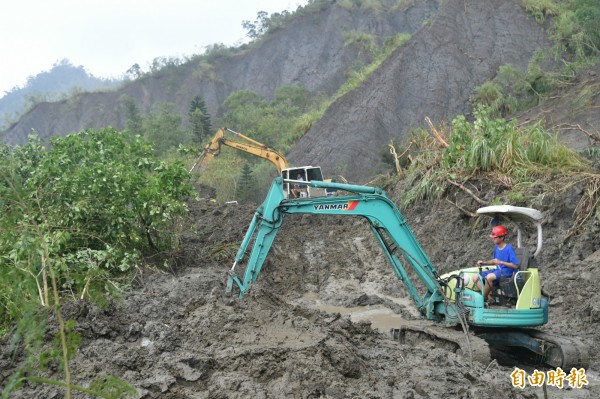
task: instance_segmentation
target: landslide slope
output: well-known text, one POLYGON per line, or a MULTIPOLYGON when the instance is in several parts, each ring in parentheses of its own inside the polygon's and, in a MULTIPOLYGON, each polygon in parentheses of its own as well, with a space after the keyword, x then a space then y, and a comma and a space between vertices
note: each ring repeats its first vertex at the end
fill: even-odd
POLYGON ((278 87, 289 85, 303 86, 315 94, 331 95, 347 80, 346 74, 354 64, 370 62, 370 55, 356 46, 344 45, 344 34, 358 32, 374 35, 380 44, 387 38, 400 32, 413 33, 421 27, 424 21, 432 17, 436 12, 441 0, 420 0, 400 8, 395 1, 387 0, 377 3, 383 7, 373 9, 356 5, 350 8, 339 5, 334 1, 316 3, 295 14, 286 26, 274 30, 253 43, 231 50, 215 51, 208 57, 195 57, 181 66, 170 66, 125 85, 117 91, 80 94, 63 102, 39 104, 2 134, 3 141, 9 145, 23 144, 32 130, 36 130, 42 138, 76 132, 86 128, 100 128, 108 125, 118 128, 125 127, 126 116, 120 100, 125 95, 136 103, 143 113, 150 111, 155 104, 169 102, 175 104, 182 115, 186 115, 193 98, 199 95, 204 99, 209 113, 214 117, 223 112, 222 104, 229 94, 241 90, 252 90, 270 98, 278 87))
POLYGON ((523 8, 519 0, 500 1, 488 0, 445 0, 434 18, 425 26, 413 35, 412 39, 393 53, 360 87, 337 100, 327 111, 322 119, 314 125, 294 147, 288 157, 295 164, 321 165, 325 170, 363 183, 380 171, 378 166, 384 146, 393 139, 400 143, 411 128, 424 125, 424 117, 429 116, 434 123, 447 122, 456 116, 470 112, 469 99, 475 87, 494 77, 500 65, 510 63, 524 70, 536 49, 551 47, 544 30, 523 8))
POLYGON ((539 105, 516 115, 515 118, 524 124, 530 124, 541 123, 543 127, 559 136, 562 142, 574 149, 579 151, 600 146, 600 64, 580 72, 576 79, 567 86, 539 105))

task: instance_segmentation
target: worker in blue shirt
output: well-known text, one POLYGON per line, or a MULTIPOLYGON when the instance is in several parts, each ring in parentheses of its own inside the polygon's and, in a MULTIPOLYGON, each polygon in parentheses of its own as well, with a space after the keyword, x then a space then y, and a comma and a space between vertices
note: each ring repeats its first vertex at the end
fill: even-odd
MULTIPOLYGON (((493 228, 489 237, 492 238, 495 245, 493 259, 485 261, 480 260, 476 261, 478 265, 496 265, 495 269, 483 271, 480 275, 485 279, 484 296, 485 301, 490 305, 490 296, 492 285, 497 286, 502 276, 503 277, 511 278, 516 270, 520 267, 513 247, 504 241, 508 233, 507 229, 502 225, 498 225, 493 228)), ((477 285, 481 291, 481 283, 478 278, 477 285)))

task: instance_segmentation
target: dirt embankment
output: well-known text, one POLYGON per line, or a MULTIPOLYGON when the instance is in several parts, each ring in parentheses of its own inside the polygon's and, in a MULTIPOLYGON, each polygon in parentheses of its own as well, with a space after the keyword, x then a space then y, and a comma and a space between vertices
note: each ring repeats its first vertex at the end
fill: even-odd
MULTIPOLYGON (((91 380, 110 374, 124 378, 137 388, 137 398, 460 398, 490 397, 505 398, 544 398, 542 387, 513 388, 510 375, 516 365, 479 364, 426 341, 411 345, 394 342, 386 331, 378 331, 368 322, 353 322, 346 316, 314 310, 315 299, 327 305, 353 307, 364 305, 384 307, 406 319, 419 319, 403 285, 394 276, 364 220, 340 217, 288 216, 279 233, 258 282, 243 300, 223 296, 227 271, 255 209, 251 206, 222 205, 202 202, 193 206, 176 269, 170 273, 146 272, 135 289, 104 310, 87 303, 68 304, 64 308, 65 317, 75 319, 82 338, 80 349, 70 364, 74 383, 86 386, 91 380)), ((599 272, 600 227, 595 219, 580 236, 564 241, 580 191, 576 188, 544 200, 538 207, 545 212, 545 251, 540 260, 544 290, 551 295, 550 322, 544 329, 581 338, 592 348, 600 347, 598 282, 592 277, 599 272)), ((443 272, 469 264, 489 255, 488 224, 477 223, 446 201, 419 205, 406 210, 406 218, 434 264, 443 272)), ((582 390, 547 387, 549 398, 600 398, 599 356, 591 350, 592 363, 586 374, 590 385, 582 390)), ((62 398, 62 388, 28 384, 11 398, 62 398)), ((4 342, 2 347, 0 381, 8 376, 15 364, 4 342)), ((461 206, 474 210, 477 206, 467 196, 458 196, 461 206)), ((52 340, 53 328, 48 329, 48 341, 52 340)), ((60 379, 51 369, 46 375, 60 379)))

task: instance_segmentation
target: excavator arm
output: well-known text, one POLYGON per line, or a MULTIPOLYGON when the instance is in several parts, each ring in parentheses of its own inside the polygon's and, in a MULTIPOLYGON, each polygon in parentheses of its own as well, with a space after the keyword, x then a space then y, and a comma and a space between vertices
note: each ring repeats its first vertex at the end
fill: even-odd
POLYGON ((311 214, 357 216, 365 218, 369 223, 371 230, 384 251, 397 277, 403 281, 409 294, 421 312, 429 319, 440 320, 446 313, 439 308, 444 306, 444 296, 442 286, 434 268, 403 217, 394 203, 379 189, 372 187, 314 181, 306 184, 318 188, 329 188, 351 192, 356 195, 285 200, 282 187, 284 182, 283 178, 276 178, 264 201, 255 214, 236 257, 228 279, 228 291, 232 290, 234 284, 240 289, 240 299, 257 279, 280 226, 286 214, 311 214), (411 269, 425 287, 425 294, 420 294, 410 278, 407 267, 411 269), (253 241, 252 249, 247 259, 245 271, 242 280, 236 275, 235 268, 245 260, 247 251, 253 241))
POLYGON ((219 154, 223 145, 248 153, 267 160, 273 164, 280 176, 282 169, 288 168, 288 163, 284 156, 277 151, 265 145, 242 134, 227 128, 220 128, 211 140, 205 147, 199 158, 193 166, 190 171, 191 172, 198 166, 200 174, 203 171, 213 158, 219 154), (225 137, 226 132, 233 134, 239 141, 232 140, 225 137))

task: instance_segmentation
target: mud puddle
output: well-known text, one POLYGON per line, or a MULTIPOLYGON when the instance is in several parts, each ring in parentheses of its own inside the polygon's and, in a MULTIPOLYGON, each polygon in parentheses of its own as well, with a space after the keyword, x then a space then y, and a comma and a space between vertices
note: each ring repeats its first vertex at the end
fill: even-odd
POLYGON ((411 321, 404 319, 402 316, 395 313, 389 308, 383 305, 374 305, 347 307, 343 306, 338 306, 326 303, 321 300, 318 294, 314 293, 305 293, 300 300, 295 301, 296 303, 309 308, 332 314, 340 314, 341 316, 349 318, 352 322, 362 322, 367 321, 371 323, 371 327, 377 330, 381 333, 389 333, 390 330, 404 325, 408 325, 411 321))

